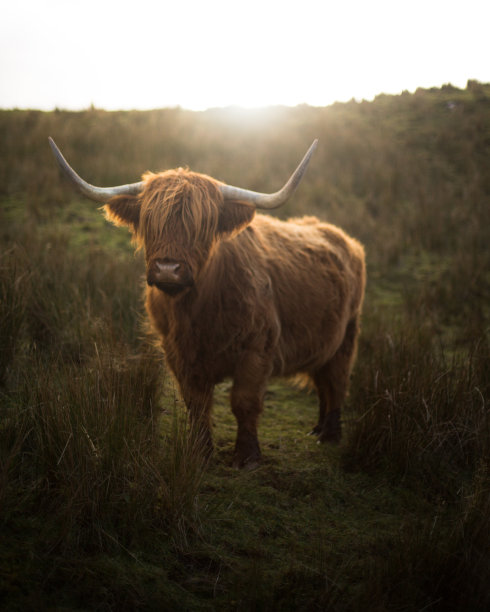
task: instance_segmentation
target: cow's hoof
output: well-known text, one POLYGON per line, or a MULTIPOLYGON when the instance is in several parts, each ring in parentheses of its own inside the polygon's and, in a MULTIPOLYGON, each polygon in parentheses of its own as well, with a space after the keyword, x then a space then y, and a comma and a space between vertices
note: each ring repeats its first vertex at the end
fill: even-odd
POLYGON ((321 431, 321 427, 318 425, 316 425, 311 431, 306 434, 309 436, 315 435, 316 436, 320 435, 321 431))
POLYGON ((342 425, 340 417, 340 410, 333 410, 326 414, 324 423, 318 438, 319 442, 323 443, 338 444, 341 439, 342 425))
POLYGON ((238 458, 240 457, 235 457, 233 464, 233 468, 242 470, 247 471, 251 471, 257 469, 261 464, 261 459, 260 455, 256 456, 251 456, 244 459, 238 458))
POLYGON ((341 440, 341 432, 322 432, 319 436, 318 440, 318 444, 326 443, 334 445, 339 444, 341 440))

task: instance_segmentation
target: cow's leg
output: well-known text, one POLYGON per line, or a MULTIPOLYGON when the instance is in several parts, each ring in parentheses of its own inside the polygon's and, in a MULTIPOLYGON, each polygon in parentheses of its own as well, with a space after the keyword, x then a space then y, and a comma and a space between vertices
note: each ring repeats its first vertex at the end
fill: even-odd
POLYGON ((199 449, 208 457, 212 454, 213 449, 213 445, 211 429, 211 413, 214 387, 210 385, 191 386, 186 384, 181 386, 182 394, 188 411, 191 430, 191 434, 194 438, 199 449))
POLYGON ((318 436, 321 432, 323 427, 325 417, 326 409, 326 398, 320 397, 320 392, 317 384, 317 388, 319 399, 319 411, 318 422, 308 434, 309 435, 314 435, 318 436))
POLYGON ((271 372, 271 368, 258 353, 246 353, 240 361, 240 366, 235 375, 231 395, 231 406, 238 425, 233 466, 239 468, 253 469, 259 465, 261 456, 257 432, 259 418, 263 408, 263 402, 267 381, 271 372))
POLYGON ((317 389, 319 401, 319 420, 312 433, 318 435, 319 442, 339 442, 341 437, 341 409, 347 390, 351 371, 355 356, 359 326, 357 318, 350 321, 347 327, 343 342, 332 359, 312 375, 317 389))

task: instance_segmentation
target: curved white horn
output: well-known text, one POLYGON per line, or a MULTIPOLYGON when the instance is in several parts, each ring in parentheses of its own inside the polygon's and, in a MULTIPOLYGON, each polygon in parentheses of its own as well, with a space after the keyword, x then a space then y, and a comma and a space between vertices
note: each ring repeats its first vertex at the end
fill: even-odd
POLYGON ((81 193, 90 199, 100 203, 106 203, 113 197, 117 195, 137 195, 142 191, 144 183, 142 182, 106 188, 97 187, 90 184, 85 181, 72 169, 51 137, 48 140, 54 155, 59 165, 63 172, 71 181, 81 193))
POLYGON ((277 192, 270 194, 261 193, 248 190, 227 185, 220 185, 220 190, 225 200, 241 200, 249 202, 253 204, 258 208, 269 209, 274 209, 284 204, 295 191, 305 172, 312 155, 318 143, 318 139, 315 139, 302 160, 285 185, 277 192))

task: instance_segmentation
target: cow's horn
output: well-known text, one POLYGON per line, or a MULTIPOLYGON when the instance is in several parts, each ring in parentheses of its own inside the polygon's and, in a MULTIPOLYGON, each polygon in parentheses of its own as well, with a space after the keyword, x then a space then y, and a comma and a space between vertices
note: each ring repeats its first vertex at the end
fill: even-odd
POLYGON ((113 197, 117 195, 136 195, 142 191, 143 187, 143 182, 141 182, 113 187, 105 188, 97 187, 90 184, 85 181, 72 169, 51 137, 48 137, 49 143, 59 165, 64 173, 72 182, 81 193, 90 199, 100 203, 106 203, 113 197))
POLYGON ((269 209, 273 209, 278 207, 285 203, 294 192, 302 179, 311 157, 318 143, 318 139, 315 139, 297 168, 282 189, 274 193, 270 194, 260 193, 227 185, 220 185, 221 192, 225 200, 241 200, 249 202, 253 204, 258 208, 269 209))

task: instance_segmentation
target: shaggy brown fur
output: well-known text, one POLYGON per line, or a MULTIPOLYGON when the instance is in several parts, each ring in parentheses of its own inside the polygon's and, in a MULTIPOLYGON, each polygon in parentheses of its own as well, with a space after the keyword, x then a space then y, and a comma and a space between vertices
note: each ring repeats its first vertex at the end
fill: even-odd
POLYGON ((146 306, 152 325, 160 336, 168 364, 176 378, 189 411, 191 421, 201 433, 208 448, 212 448, 210 417, 214 385, 227 377, 232 377, 231 407, 238 424, 234 464, 239 467, 256 465, 260 458, 257 428, 267 383, 271 376, 290 376, 300 374, 317 388, 319 399, 319 420, 313 431, 321 441, 338 441, 341 433, 340 413, 354 359, 365 283, 364 251, 361 245, 338 228, 309 217, 284 222, 269 216, 255 214, 254 208, 243 202, 224 202, 215 179, 182 169, 144 175, 145 187, 140 197, 114 197, 106 206, 107 215, 114 223, 130 225, 138 244, 144 249, 149 277, 158 263, 178 262, 179 273, 193 280, 170 296, 155 285, 146 288, 146 306))

